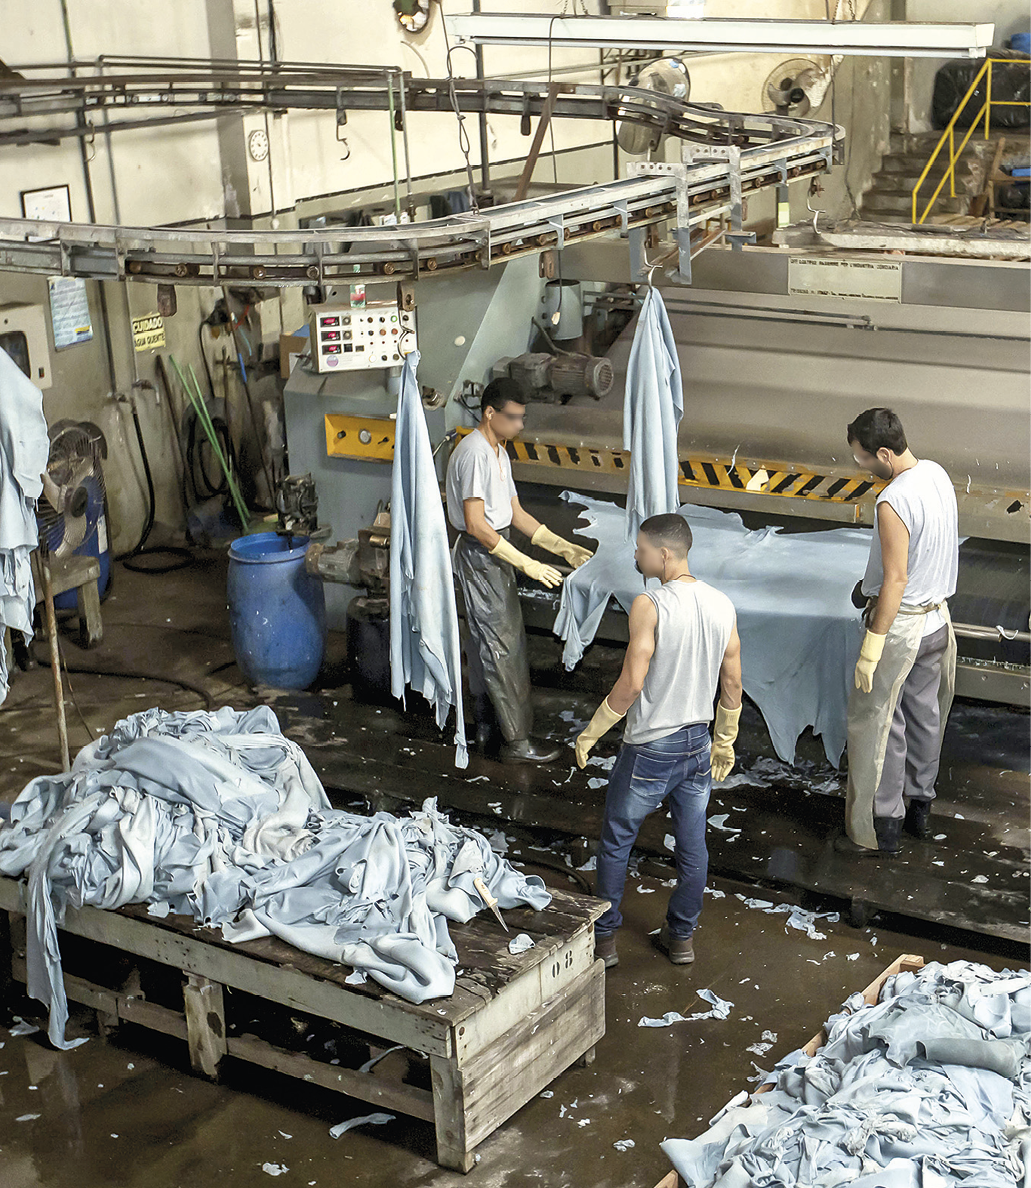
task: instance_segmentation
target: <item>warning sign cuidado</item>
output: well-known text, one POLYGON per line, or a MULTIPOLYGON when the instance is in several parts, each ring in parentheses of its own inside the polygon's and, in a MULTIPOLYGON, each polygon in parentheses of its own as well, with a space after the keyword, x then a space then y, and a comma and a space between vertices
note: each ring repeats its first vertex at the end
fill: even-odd
POLYGON ((132 319, 132 328, 134 345, 136 352, 165 347, 165 333, 163 317, 156 313, 132 319))

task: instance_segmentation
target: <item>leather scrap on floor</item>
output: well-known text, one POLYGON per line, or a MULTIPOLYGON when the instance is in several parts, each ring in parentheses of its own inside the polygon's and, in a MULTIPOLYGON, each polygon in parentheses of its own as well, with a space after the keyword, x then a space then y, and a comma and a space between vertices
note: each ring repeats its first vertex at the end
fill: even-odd
POLYGON ((480 877, 504 909, 526 904, 540 911, 552 900, 540 878, 524 875, 492 851, 488 840, 477 832, 451 825, 432 800, 404 819, 381 812, 369 817, 333 809, 301 748, 281 734, 275 714, 265 706, 246 711, 166 712, 155 708, 130 716, 78 753, 70 773, 34 778, 12 805, 11 822, 0 829, 0 873, 28 878, 28 991, 50 1009, 49 1037, 61 1049, 76 1045, 64 1039, 67 1011, 56 931, 67 904, 114 908, 131 903, 149 903, 153 915, 188 914, 235 942, 273 935, 307 952, 354 967, 400 996, 417 1003, 453 993, 457 956, 446 921, 468 921, 485 906, 473 883, 480 877))
POLYGON ((769 1079, 773 1090, 732 1100, 697 1140, 668 1139, 661 1146, 689 1188, 736 1188, 756 1184, 788 1188, 805 1185, 893 1188, 950 1188, 954 1185, 1001 1188, 1026 1185, 1031 1147, 1031 973, 993 970, 970 962, 931 963, 916 973, 902 972, 886 980, 878 1004, 868 1005, 857 993, 826 1023, 827 1041, 811 1058, 800 1049, 781 1060, 769 1079))

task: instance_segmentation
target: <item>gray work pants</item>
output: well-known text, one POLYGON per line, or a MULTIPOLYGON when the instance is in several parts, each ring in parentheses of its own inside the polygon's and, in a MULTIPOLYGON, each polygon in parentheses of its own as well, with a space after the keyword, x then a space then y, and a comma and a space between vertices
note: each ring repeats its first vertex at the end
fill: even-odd
POLYGON ((935 797, 934 785, 939 770, 941 733, 939 694, 942 663, 949 641, 948 627, 944 626, 921 640, 912 668, 905 680, 896 705, 888 738, 880 782, 876 793, 874 810, 875 816, 899 818, 905 815, 904 798, 931 800, 935 797))
POLYGON ((463 644, 467 659, 470 692, 474 698, 487 694, 493 706, 501 732, 506 742, 528 738, 532 727, 531 691, 524 624, 517 591, 515 570, 510 564, 493 556, 472 535, 461 533, 453 553, 454 574, 465 605, 465 626, 463 644))

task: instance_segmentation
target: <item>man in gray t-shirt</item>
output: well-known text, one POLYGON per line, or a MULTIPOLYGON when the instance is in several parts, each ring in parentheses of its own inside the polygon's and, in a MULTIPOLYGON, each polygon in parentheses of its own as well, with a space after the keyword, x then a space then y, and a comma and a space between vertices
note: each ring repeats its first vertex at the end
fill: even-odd
POLYGON ((877 496, 874 535, 862 592, 868 599, 866 625, 848 708, 848 775, 845 834, 835 841, 835 850, 856 856, 892 856, 900 851, 902 830, 926 839, 944 729, 954 690, 957 647, 946 601, 956 590, 959 542, 956 493, 948 474, 936 462, 917 458, 910 449, 900 419, 891 409, 869 408, 848 425, 847 435, 857 463, 886 484, 877 496))
POLYGON ((482 393, 480 425, 462 439, 450 458, 446 481, 448 518, 460 535, 453 553, 455 578, 464 600, 466 629, 465 649, 479 745, 486 747, 496 726, 502 736, 501 759, 506 762, 550 762, 559 757, 562 749, 531 741, 532 714, 525 632, 516 586, 516 568, 550 589, 562 582, 561 572, 518 551, 508 539, 512 527, 531 539, 531 543, 560 556, 576 569, 592 556, 589 551, 555 535, 522 508, 512 479, 511 464, 504 446, 523 428, 525 405, 521 387, 509 377, 491 382, 482 393))
POLYGON ((707 869, 706 812, 712 780, 724 781, 732 770, 742 699, 740 648, 735 609, 728 596, 693 576, 687 560, 693 537, 685 516, 669 512, 644 519, 638 534, 635 563, 643 577, 661 579, 661 588, 647 590, 633 601, 629 616, 629 642, 620 677, 574 745, 577 764, 584 769, 594 743, 626 715, 624 741, 610 774, 597 859, 596 894, 610 904, 595 925, 595 953, 609 969, 618 963, 616 944, 629 856, 644 820, 668 801, 678 879, 655 943, 675 965, 694 962, 693 934, 701 912, 707 869), (710 744, 709 727, 718 688, 714 736, 710 744))

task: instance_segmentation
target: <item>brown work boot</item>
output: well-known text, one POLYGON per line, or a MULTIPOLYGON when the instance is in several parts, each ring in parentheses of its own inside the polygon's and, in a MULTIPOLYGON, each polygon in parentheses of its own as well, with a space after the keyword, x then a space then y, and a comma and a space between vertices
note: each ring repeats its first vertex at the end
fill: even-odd
POLYGON ((670 962, 676 965, 689 964, 694 962, 693 938, 678 938, 670 935, 668 924, 664 923, 657 934, 653 939, 655 946, 667 955, 670 962))
POLYGON ((603 960, 606 969, 612 968, 618 964, 619 960, 616 945, 616 934, 602 935, 595 934, 595 957, 603 960))

